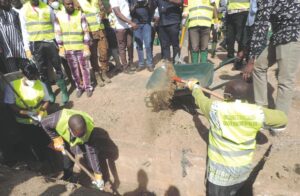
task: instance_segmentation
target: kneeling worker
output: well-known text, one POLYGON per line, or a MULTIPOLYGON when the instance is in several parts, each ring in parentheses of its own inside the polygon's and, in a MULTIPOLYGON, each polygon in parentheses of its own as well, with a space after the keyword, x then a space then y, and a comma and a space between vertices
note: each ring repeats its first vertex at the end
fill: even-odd
POLYGON ((236 193, 243 185, 249 176, 252 170, 252 160, 256 144, 256 136, 260 129, 264 126, 272 127, 276 128, 287 124, 287 117, 283 111, 269 109, 253 104, 246 103, 247 98, 247 94, 249 87, 247 83, 239 80, 235 80, 228 83, 225 88, 224 95, 226 101, 213 101, 205 96, 197 84, 197 80, 190 80, 187 84, 188 88, 192 90, 192 94, 195 99, 196 104, 201 110, 210 123, 210 127, 208 147, 207 180, 208 196, 236 195, 236 193))
MULTIPOLYGON (((47 116, 40 122, 43 128, 53 141, 53 146, 55 150, 63 152, 70 149, 73 154, 86 154, 90 164, 91 168, 92 167, 96 181, 92 182, 102 191, 104 187, 104 182, 102 178, 102 174, 100 170, 100 166, 95 147, 91 143, 92 134, 94 129, 94 124, 93 120, 87 113, 68 109, 64 109, 47 116)), ((64 174, 63 179, 68 180, 72 177, 73 173, 73 169, 74 163, 70 160, 68 156, 64 156, 63 160, 64 174)))

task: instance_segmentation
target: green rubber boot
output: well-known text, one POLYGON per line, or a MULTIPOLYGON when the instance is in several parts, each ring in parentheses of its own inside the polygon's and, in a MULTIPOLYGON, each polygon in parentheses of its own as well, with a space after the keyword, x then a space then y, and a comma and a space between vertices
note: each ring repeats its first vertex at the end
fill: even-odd
POLYGON ((217 43, 215 42, 212 43, 211 53, 211 57, 214 58, 216 54, 216 51, 217 43))
POLYGON ((45 82, 47 90, 48 90, 48 92, 50 100, 49 99, 50 103, 54 103, 55 101, 55 94, 53 92, 50 82, 45 82))
POLYGON ((192 54, 192 63, 194 64, 198 64, 199 62, 199 52, 191 52, 192 54))
POLYGON ((206 50, 207 51, 202 51, 200 52, 201 58, 200 62, 203 63, 207 63, 208 51, 206 50))
POLYGON ((60 89, 62 94, 62 103, 65 104, 69 101, 69 96, 67 91, 67 87, 65 82, 64 79, 58 79, 56 83, 60 89))

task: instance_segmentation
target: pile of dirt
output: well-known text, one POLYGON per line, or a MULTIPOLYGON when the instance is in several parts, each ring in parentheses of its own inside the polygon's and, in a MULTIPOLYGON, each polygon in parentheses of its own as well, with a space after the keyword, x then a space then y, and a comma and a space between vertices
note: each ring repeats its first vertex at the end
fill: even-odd
POLYGON ((167 62, 163 65, 162 66, 163 70, 165 70, 165 75, 166 79, 164 79, 160 78, 163 83, 163 84, 157 86, 161 86, 159 88, 155 88, 149 93, 150 95, 150 101, 153 107, 153 110, 156 111, 164 110, 169 108, 171 101, 174 95, 174 93, 176 89, 176 85, 173 80, 172 78, 176 76, 176 74, 172 63, 171 62, 167 62))

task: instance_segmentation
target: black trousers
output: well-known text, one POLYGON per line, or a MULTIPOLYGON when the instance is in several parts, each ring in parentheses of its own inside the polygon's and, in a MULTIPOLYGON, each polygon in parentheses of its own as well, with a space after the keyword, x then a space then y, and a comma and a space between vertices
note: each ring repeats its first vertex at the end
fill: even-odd
POLYGON ((208 181, 207 180, 207 185, 206 183, 207 189, 207 196, 235 196, 240 188, 243 186, 244 182, 237 184, 229 186, 222 186, 216 185, 208 181))
POLYGON ((173 62, 178 52, 179 54, 179 37, 180 25, 179 23, 177 24, 173 24, 165 26, 160 26, 159 29, 159 37, 162 49, 162 58, 165 59, 171 59, 170 46, 172 46, 173 50, 173 62))
POLYGON ((54 68, 58 79, 63 79, 63 74, 61 65, 61 61, 59 56, 57 47, 55 42, 48 42, 38 41, 36 42, 31 42, 30 45, 30 49, 33 55, 34 59, 35 62, 39 71, 41 79, 44 82, 48 82, 48 68, 51 64, 54 68))
POLYGON ((236 40, 238 43, 238 52, 243 51, 245 48, 245 44, 246 46, 245 40, 247 40, 247 38, 245 38, 246 34, 246 30, 245 25, 247 20, 248 14, 247 10, 246 12, 242 12, 233 14, 228 14, 227 17, 226 21, 227 27, 227 49, 228 53, 227 55, 229 58, 234 57, 234 45, 236 40))

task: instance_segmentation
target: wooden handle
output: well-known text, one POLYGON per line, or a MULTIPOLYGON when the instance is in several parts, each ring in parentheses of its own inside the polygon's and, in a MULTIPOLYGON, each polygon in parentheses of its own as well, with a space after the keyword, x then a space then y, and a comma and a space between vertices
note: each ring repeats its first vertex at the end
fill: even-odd
POLYGON ((71 160, 85 172, 93 181, 97 181, 96 180, 93 174, 92 175, 90 171, 89 173, 89 170, 80 163, 77 161, 75 159, 70 152, 66 149, 65 148, 64 152, 71 160))

